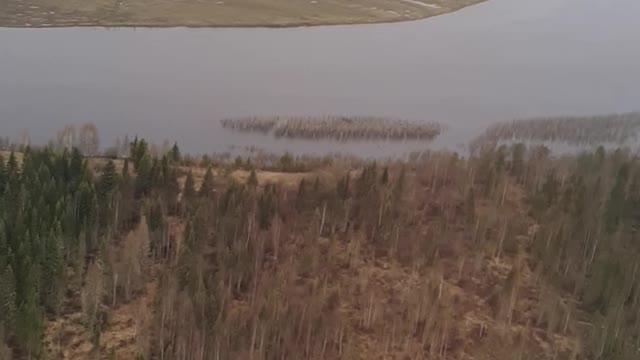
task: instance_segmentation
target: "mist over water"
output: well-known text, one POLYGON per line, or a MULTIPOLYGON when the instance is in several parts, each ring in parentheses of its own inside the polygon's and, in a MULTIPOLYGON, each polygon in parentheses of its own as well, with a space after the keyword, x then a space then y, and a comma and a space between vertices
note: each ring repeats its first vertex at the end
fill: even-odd
POLYGON ((147 137, 159 143, 166 139, 179 142, 184 150, 191 152, 227 151, 230 146, 253 146, 276 152, 288 150, 298 153, 346 152, 374 156, 404 153, 427 147, 423 142, 385 143, 288 140, 255 135, 237 134, 220 128, 220 118, 256 115, 367 115, 441 122, 449 127, 432 146, 455 148, 469 140, 492 122, 520 118, 560 115, 585 115, 640 110, 640 0, 492 0, 455 13, 415 22, 387 24, 284 29, 112 29, 90 28, 40 29, 0 29, 0 135, 17 137, 22 129, 29 129, 33 142, 43 142, 55 136, 57 130, 70 123, 95 122, 104 147, 127 133, 147 137))

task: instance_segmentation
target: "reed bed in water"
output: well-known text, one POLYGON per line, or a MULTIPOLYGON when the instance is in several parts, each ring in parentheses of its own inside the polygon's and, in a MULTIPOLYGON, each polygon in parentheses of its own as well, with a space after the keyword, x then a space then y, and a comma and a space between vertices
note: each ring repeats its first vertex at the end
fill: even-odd
POLYGON ((329 117, 254 117, 223 119, 221 123, 223 127, 233 130, 247 132, 272 133, 277 137, 309 139, 331 139, 344 141, 351 140, 433 140, 443 131, 440 124, 433 122, 414 122, 406 120, 389 118, 360 116, 356 117, 350 117, 328 116, 329 117))
POLYGON ((616 114, 586 117, 570 117, 540 118, 524 120, 517 120, 497 123, 489 127, 481 136, 476 139, 475 143, 488 142, 495 142, 511 140, 528 140, 558 142, 562 142, 574 145, 589 145, 605 143, 611 143, 622 144, 637 137, 637 133, 640 128, 640 112, 616 114))

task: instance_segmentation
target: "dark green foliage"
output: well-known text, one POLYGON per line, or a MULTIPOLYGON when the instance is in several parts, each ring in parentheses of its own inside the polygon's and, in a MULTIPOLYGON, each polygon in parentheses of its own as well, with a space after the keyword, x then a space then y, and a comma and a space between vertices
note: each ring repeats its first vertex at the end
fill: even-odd
MULTIPOLYGON (((152 167, 152 161, 148 153, 144 153, 134 164, 136 171, 137 175, 135 181, 135 193, 137 198, 143 197, 149 194, 153 185, 154 175, 152 167)), ((142 142, 145 140, 141 140, 142 142)))
MULTIPOLYGON (((85 160, 77 149, 57 154, 45 149, 27 149, 22 164, 18 164, 16 154, 11 154, 6 166, 0 160, 0 186, 4 191, 0 192, 0 326, 3 330, 0 342, 9 343, 19 353, 37 359, 42 352, 42 337, 44 314, 54 317, 60 312, 67 281, 64 270, 71 266, 80 278, 88 257, 93 256, 103 247, 102 240, 109 237, 100 235, 100 230, 107 232, 121 227, 128 228, 134 223, 139 205, 133 197, 134 187, 126 165, 121 178, 117 173, 114 162, 109 161, 95 179, 85 160)), ((140 195, 150 193, 153 189, 152 176, 144 176, 145 172, 151 174, 150 160, 146 152, 138 161, 138 175, 135 184, 140 195)), ((175 170, 169 168, 168 184, 175 188, 175 170)), ((157 216, 149 216, 153 226, 157 226, 157 216)), ((137 146, 145 147, 142 139, 137 146)))
POLYGON ((211 167, 208 167, 203 179, 203 182, 199 191, 199 195, 202 197, 209 197, 213 194, 214 188, 214 179, 212 169, 211 167))
POLYGON ((294 160, 292 156, 288 152, 281 156, 281 157, 279 161, 280 168, 282 172, 287 172, 292 170, 294 164, 294 160))
MULTIPOLYGON (((137 137, 131 145, 131 152, 130 156, 133 162, 134 168, 136 172, 140 172, 139 168, 142 162, 145 157, 149 157, 150 158, 148 146, 147 142, 143 139, 139 140, 137 137)), ((150 164, 146 165, 150 168, 150 164)), ((146 159, 149 161, 150 163, 150 159, 146 159)))
POLYGON ((178 164, 181 162, 181 153, 177 144, 177 141, 173 146, 170 152, 170 159, 173 163, 178 164))
POLYGON ((97 194, 99 206, 100 229, 108 229, 112 225, 115 207, 114 202, 114 194, 118 187, 120 180, 116 172, 115 164, 110 159, 103 170, 97 185, 97 194))

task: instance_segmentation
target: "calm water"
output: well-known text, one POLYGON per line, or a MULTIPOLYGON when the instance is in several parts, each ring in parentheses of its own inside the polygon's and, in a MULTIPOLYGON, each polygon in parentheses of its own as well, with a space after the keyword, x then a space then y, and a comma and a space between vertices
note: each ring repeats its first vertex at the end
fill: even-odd
POLYGON ((419 143, 386 144, 289 141, 231 133, 220 128, 218 118, 249 115, 376 115, 442 121, 450 128, 435 144, 454 148, 472 137, 490 122, 532 116, 606 113, 640 110, 640 0, 493 0, 449 15, 408 23, 287 29, 104 29, 94 28, 44 29, 0 29, 0 136, 17 136, 24 129, 29 129, 33 141, 44 142, 66 123, 94 122, 98 127, 103 145, 110 145, 117 136, 136 133, 160 142, 164 139, 176 140, 188 151, 206 152, 227 150, 231 145, 260 147, 271 151, 322 152, 340 151, 374 155, 404 152, 425 147, 419 143))

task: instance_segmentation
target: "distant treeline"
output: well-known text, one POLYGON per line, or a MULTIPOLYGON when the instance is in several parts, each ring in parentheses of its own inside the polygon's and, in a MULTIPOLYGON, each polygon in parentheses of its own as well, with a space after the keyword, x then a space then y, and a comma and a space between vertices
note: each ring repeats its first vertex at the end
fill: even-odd
POLYGON ((439 135, 442 129, 440 124, 433 122, 415 122, 399 119, 362 116, 347 117, 339 116, 328 116, 326 117, 251 117, 222 119, 221 123, 223 127, 238 131, 266 133, 272 132, 277 137, 312 139, 357 140, 433 140, 439 135))
POLYGON ((562 142, 574 145, 595 145, 605 143, 621 144, 636 138, 637 132, 640 127, 640 112, 614 114, 586 117, 561 117, 539 118, 524 120, 516 120, 496 123, 488 128, 474 143, 481 143, 514 140, 518 141, 527 140, 562 142))

